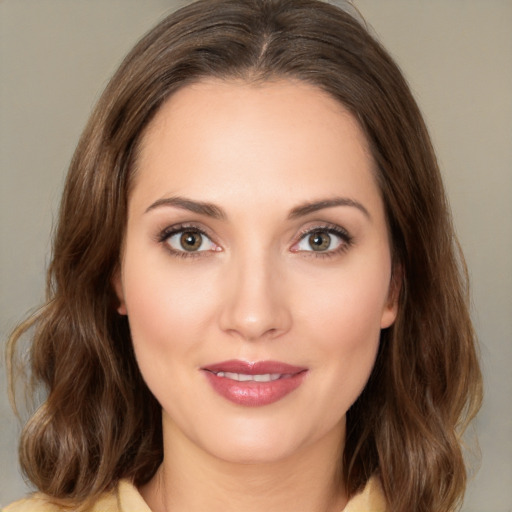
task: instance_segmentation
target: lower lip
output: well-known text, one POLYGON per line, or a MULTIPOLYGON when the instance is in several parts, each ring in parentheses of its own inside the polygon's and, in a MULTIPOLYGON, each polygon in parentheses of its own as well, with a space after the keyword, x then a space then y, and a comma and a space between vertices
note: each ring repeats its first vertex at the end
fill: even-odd
POLYGON ((226 377, 218 377, 216 374, 209 371, 205 371, 205 375, 213 388, 219 395, 236 404, 251 407, 263 406, 271 404, 280 400, 299 387, 303 381, 306 371, 300 372, 291 376, 267 382, 246 381, 242 382, 230 379, 226 377))

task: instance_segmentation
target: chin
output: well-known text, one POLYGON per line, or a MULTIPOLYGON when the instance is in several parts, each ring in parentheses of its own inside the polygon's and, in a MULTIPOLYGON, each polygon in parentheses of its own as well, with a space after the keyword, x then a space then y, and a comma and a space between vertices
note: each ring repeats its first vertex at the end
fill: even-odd
POLYGON ((311 425, 309 427, 303 424, 303 429, 297 428, 298 421, 288 421, 275 417, 270 421, 260 421, 254 420, 227 425, 216 432, 223 432, 223 435, 214 435, 212 431, 198 440, 205 450, 218 459, 230 463, 247 465, 256 464, 270 464, 284 462, 302 454, 312 448, 316 449, 320 447, 327 441, 332 448, 333 437, 342 441, 344 430, 345 421, 339 422, 329 428, 327 420, 324 424, 325 430, 311 425))
POLYGON ((283 442, 263 443, 252 440, 252 443, 244 442, 235 442, 231 443, 227 446, 215 446, 213 451, 209 451, 211 455, 218 459, 231 464, 250 465, 272 464, 285 461, 293 456, 297 451, 297 446, 283 446, 283 442))

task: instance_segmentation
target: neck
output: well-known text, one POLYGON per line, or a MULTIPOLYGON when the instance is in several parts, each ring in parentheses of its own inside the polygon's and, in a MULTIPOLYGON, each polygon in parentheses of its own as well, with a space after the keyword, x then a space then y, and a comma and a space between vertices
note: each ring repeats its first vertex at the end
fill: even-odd
POLYGON ((326 436, 286 458, 269 462, 243 463, 222 460, 200 449, 175 428, 164 428, 164 461, 151 481, 139 490, 153 512, 229 512, 233 511, 256 512, 281 512, 285 510, 299 510, 307 512, 337 512, 342 511, 347 501, 339 474, 344 426, 330 432, 326 436))

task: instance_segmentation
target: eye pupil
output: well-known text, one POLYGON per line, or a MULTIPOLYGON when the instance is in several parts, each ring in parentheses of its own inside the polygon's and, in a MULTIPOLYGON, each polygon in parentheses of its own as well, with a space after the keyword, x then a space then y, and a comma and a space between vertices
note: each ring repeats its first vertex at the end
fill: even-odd
POLYGON ((328 233, 317 232, 309 235, 309 243, 311 247, 314 251, 324 251, 328 249, 331 243, 331 239, 328 233))
POLYGON ((182 233, 180 239, 180 243, 184 250, 189 251, 195 251, 201 246, 202 242, 202 237, 200 233, 191 231, 186 231, 182 233))

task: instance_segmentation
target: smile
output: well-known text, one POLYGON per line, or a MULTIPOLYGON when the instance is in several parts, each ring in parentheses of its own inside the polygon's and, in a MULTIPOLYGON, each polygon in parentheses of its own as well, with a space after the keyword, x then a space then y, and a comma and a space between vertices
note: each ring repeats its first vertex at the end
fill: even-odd
POLYGON ((221 377, 243 382, 253 381, 258 382, 268 382, 277 380, 281 378, 286 378, 291 376, 277 373, 271 374, 259 374, 253 375, 240 373, 226 372, 221 372, 215 373, 217 377, 221 377))
POLYGON ((307 368, 295 366, 280 362, 272 361, 249 362, 237 360, 231 360, 206 366, 201 369, 215 392, 225 399, 238 405, 254 407, 268 405, 278 401, 290 394, 301 385, 308 370, 307 368))

